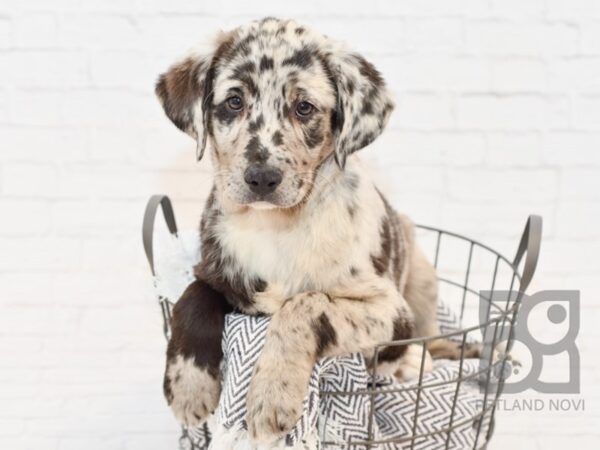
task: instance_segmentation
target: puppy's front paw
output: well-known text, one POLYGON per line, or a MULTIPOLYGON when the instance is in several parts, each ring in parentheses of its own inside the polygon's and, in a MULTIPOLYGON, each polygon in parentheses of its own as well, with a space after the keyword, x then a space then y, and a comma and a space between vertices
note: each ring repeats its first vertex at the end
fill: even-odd
POLYGON ((282 285, 275 283, 270 283, 265 290, 261 292, 256 292, 253 297, 253 301, 247 312, 252 314, 259 313, 272 315, 281 309, 281 307, 286 300, 285 291, 282 285))
POLYGON ((179 354, 173 361, 169 362, 165 376, 164 384, 165 396, 177 420, 187 426, 196 426, 202 423, 217 407, 221 388, 219 380, 211 375, 206 370, 195 365, 193 357, 185 359, 179 354))
MULTIPOLYGON (((419 377, 422 357, 423 353, 421 344, 410 344, 407 348, 406 352, 399 361, 399 365, 395 374, 396 378, 400 381, 408 381, 419 377)), ((423 364, 423 374, 430 373, 433 369, 433 361, 429 352, 430 351, 425 351, 425 360, 423 364)))
POLYGON ((292 372, 293 368, 285 371, 281 369, 285 364, 281 361, 275 362, 278 366, 272 367, 257 364, 251 381, 247 399, 247 415, 246 419, 250 438, 257 443, 272 443, 291 431, 300 418, 303 410, 303 401, 306 394, 308 382, 303 381, 308 378, 292 372))

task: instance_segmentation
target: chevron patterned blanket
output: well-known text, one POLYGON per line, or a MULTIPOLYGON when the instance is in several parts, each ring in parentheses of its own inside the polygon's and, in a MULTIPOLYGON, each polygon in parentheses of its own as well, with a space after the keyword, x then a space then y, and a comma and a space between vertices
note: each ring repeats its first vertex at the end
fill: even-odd
MULTIPOLYGON (((431 433, 429 438, 415 441, 414 448, 431 450, 448 448, 455 449, 473 448, 478 430, 471 420, 481 411, 483 399, 475 376, 480 368, 477 359, 464 360, 462 371, 463 377, 474 376, 461 384, 457 394, 456 383, 443 384, 458 377, 459 365, 457 361, 437 361, 433 371, 424 376, 422 384, 433 386, 420 391, 418 419, 414 422, 417 399, 417 380, 399 383, 391 377, 379 376, 375 381, 380 390, 373 400, 366 394, 337 396, 329 394, 335 392, 363 392, 371 382, 363 355, 353 354, 348 356, 322 359, 314 368, 304 406, 304 413, 292 432, 269 449, 326 449, 367 448, 363 446, 348 446, 348 442, 369 440, 369 420, 374 420, 372 439, 382 443, 370 447, 376 449, 395 449, 410 448, 411 440, 400 443, 384 443, 415 434, 431 433), (435 432, 448 426, 452 413, 455 394, 457 398, 452 424, 456 427, 450 435, 448 447, 446 447, 447 433, 435 432)), ((232 314, 227 317, 223 345, 225 357, 223 367, 223 390, 219 406, 209 425, 188 430, 181 448, 214 449, 253 449, 245 435, 245 399, 253 367, 262 349, 269 321, 268 317, 251 317, 239 314, 232 314)), ((442 331, 449 331, 456 328, 456 317, 442 304, 437 312, 442 331)), ((486 433, 487 423, 479 433, 486 433)))

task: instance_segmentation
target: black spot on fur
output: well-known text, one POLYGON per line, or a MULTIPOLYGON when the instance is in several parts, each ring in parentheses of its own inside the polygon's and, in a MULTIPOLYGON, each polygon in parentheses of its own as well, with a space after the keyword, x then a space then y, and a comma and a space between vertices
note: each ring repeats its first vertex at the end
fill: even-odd
POLYGON ((278 130, 274 132, 272 136, 272 142, 275 146, 279 146, 283 144, 283 136, 281 132, 281 131, 278 130))
POLYGON ((347 210, 349 215, 351 219, 353 219, 355 215, 355 206, 353 205, 347 205, 347 210))
POLYGON ((372 133, 367 133, 362 137, 360 141, 359 148, 363 148, 365 147, 374 141, 376 137, 377 136, 372 133))
POLYGON ((312 324, 312 328, 315 335, 317 344, 316 353, 316 357, 321 357, 328 348, 332 345, 337 345, 337 335, 328 318, 325 313, 322 313, 312 324))
POLYGON ((282 111, 283 117, 289 117, 290 113, 290 108, 287 102, 284 102, 283 104, 282 111))
POLYGON ((256 66, 254 62, 252 61, 247 61, 237 66, 233 71, 233 78, 238 78, 238 79, 249 75, 254 73, 256 70, 256 66))
MULTIPOLYGON (((389 203, 382 194, 378 191, 386 210, 386 217, 383 221, 388 221, 392 224, 389 228, 389 245, 385 246, 390 249, 390 265, 393 278, 397 286, 399 286, 401 275, 404 269, 404 262, 406 258, 406 250, 403 244, 406 240, 406 237, 401 236, 402 230, 402 226, 398 221, 397 214, 389 203)), ((382 254, 386 251, 383 247, 385 239, 382 236, 382 254)))
POLYGON ((265 281, 259 278, 253 280, 252 285, 254 292, 264 292, 266 289, 268 285, 265 281))
POLYGON ((256 71, 256 67, 255 63, 251 61, 248 61, 241 64, 234 69, 232 75, 230 79, 239 81, 245 85, 251 95, 257 95, 258 91, 258 88, 254 79, 254 75, 256 71))
POLYGON ((380 74, 378 70, 370 63, 361 56, 359 55, 355 55, 359 62, 359 69, 360 73, 368 79, 374 86, 379 87, 383 85, 383 79, 380 74))
POLYGON ((240 55, 246 55, 250 54, 251 50, 250 45, 259 38, 256 34, 249 34, 236 43, 231 43, 228 49, 223 52, 223 58, 228 61, 232 61, 236 56, 240 55))
POLYGON ((354 277, 359 273, 358 269, 356 267, 352 266, 350 268, 350 275, 354 277))
POLYGON ((285 24, 281 24, 278 28, 276 32, 276 36, 280 36, 284 34, 285 34, 286 30, 286 26, 285 24))
POLYGON ((371 255, 372 263, 376 273, 380 276, 387 272, 391 257, 391 233, 389 219, 384 217, 380 226, 380 253, 377 255, 371 255))
POLYGON ((253 136, 249 141, 246 147, 245 156, 248 161, 252 163, 262 163, 266 162, 270 155, 269 151, 262 145, 258 136, 253 136))
POLYGON ((337 87, 335 88, 336 98, 336 105, 335 109, 331 111, 330 123, 331 129, 334 133, 338 134, 342 131, 345 120, 344 108, 343 107, 341 97, 339 94, 337 87))
POLYGON ((314 121, 313 123, 306 126, 303 130, 306 145, 310 148, 313 148, 322 143, 324 139, 324 134, 321 125, 320 121, 314 121))
POLYGON ((259 68, 259 70, 261 73, 268 70, 272 70, 274 67, 274 62, 273 58, 263 55, 260 61, 259 68))
POLYGON ((298 71, 294 70, 293 70, 289 72, 288 77, 288 82, 291 84, 296 84, 298 81, 298 71))
POLYGON ((235 120, 238 115, 238 113, 232 110, 227 106, 225 102, 220 103, 222 104, 217 105, 214 109, 214 116, 219 122, 224 124, 229 125, 235 120))
POLYGON ((165 375, 163 379, 163 393, 168 403, 170 406, 174 398, 171 387, 171 381, 165 372, 165 375))
POLYGON ((248 130, 250 134, 254 134, 264 126, 264 118, 262 114, 261 114, 255 119, 257 120, 249 122, 248 130))
POLYGON ((282 63, 283 66, 290 65, 297 66, 303 69, 306 69, 312 65, 313 57, 313 53, 307 48, 304 48, 296 50, 291 57, 285 59, 282 63))
POLYGON ((353 95, 355 89, 355 85, 353 80, 349 78, 346 83, 346 89, 348 93, 350 96, 353 95))
POLYGON ((390 103, 386 103, 383 110, 383 115, 384 117, 391 113, 392 109, 393 109, 393 105, 390 103))
POLYGON ((363 106, 362 104, 361 114, 366 115, 370 115, 374 114, 373 104, 371 98, 373 97, 365 97, 363 100, 363 106))
POLYGON ((241 77, 235 78, 244 84, 250 93, 251 95, 256 96, 258 95, 258 87, 256 84, 254 79, 249 75, 241 77))
MULTIPOLYGON (((205 131, 204 133, 202 142, 205 143, 206 136, 214 136, 213 123, 212 119, 213 115, 213 100, 214 96, 213 89, 213 84, 215 72, 215 59, 218 58, 219 51, 218 49, 207 72, 203 89, 202 101, 203 123, 205 131)), ((204 147, 200 150, 203 151, 204 147)))

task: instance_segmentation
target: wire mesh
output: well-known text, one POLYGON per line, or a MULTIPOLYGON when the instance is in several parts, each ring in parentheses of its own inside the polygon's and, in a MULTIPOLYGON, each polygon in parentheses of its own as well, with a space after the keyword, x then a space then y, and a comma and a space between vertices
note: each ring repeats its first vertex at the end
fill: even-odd
MULTIPOLYGON (((349 440, 344 443, 322 440, 321 445, 323 449, 340 448, 348 449, 407 448, 413 449, 418 445, 435 436, 443 436, 444 448, 449 450, 453 432, 466 424, 471 424, 476 432, 473 449, 484 449, 493 435, 495 410, 505 382, 505 369, 514 334, 514 327, 522 296, 509 297, 502 306, 495 303, 492 298, 482 295, 481 291, 493 291, 497 289, 512 291, 521 280, 518 261, 513 262, 489 246, 459 234, 427 226, 418 226, 421 241, 434 241, 428 256, 438 271, 438 280, 444 300, 458 300, 458 305, 460 329, 436 336, 395 341, 383 342, 374 347, 370 373, 371 381, 366 390, 350 391, 321 391, 321 396, 354 396, 365 395, 369 397, 371 406, 368 419, 368 438, 363 440, 349 440), (384 390, 375 383, 378 373, 378 358, 382 349, 392 346, 403 346, 410 344, 421 345, 421 358, 418 380, 415 386, 403 386, 384 390), (411 391, 416 391, 416 399, 412 414, 412 430, 399 438, 386 439, 377 438, 374 428, 376 408, 375 397, 382 393, 411 391), (425 355, 429 344, 439 339, 450 339, 460 343, 460 358, 458 362, 458 376, 442 382, 424 383, 425 355), (424 432, 418 432, 422 394, 429 389, 438 388, 443 385, 454 386, 454 391, 449 418, 445 424, 424 432), (478 333, 484 338, 491 336, 491 350, 496 347, 499 329, 509 331, 504 352, 484 352, 478 371, 464 376, 465 348, 470 337, 478 333), (462 383, 475 379, 482 387, 483 399, 480 410, 472 416, 456 420, 456 408, 462 383), (484 320, 472 320, 473 325, 464 326, 467 312, 479 311, 480 301, 487 302, 488 308, 484 320), (491 271, 472 266, 477 253, 478 259, 482 254, 491 259, 491 271), (456 260, 456 248, 464 246, 467 256, 462 270, 456 260), (449 267, 442 267, 442 259, 449 256, 452 263, 449 267), (496 384, 491 389, 491 382, 495 372, 496 384)), ((159 298, 164 324, 165 338, 171 337, 169 328, 172 304, 168 299, 159 298)), ((199 449, 184 427, 181 440, 186 442, 185 448, 199 449)))

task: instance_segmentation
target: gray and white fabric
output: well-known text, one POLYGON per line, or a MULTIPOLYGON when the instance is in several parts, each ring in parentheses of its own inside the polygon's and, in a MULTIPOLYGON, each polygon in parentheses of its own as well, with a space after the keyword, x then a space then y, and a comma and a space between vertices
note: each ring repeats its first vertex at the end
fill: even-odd
MULTIPOLYGON (((362 449, 367 447, 359 445, 347 446, 348 442, 369 440, 369 422, 373 406, 373 440, 385 442, 370 448, 377 449, 395 449, 410 448, 411 440, 400 443, 384 443, 389 440, 403 438, 414 434, 432 433, 428 438, 414 443, 414 449, 446 449, 447 433, 434 433, 448 426, 456 392, 456 383, 442 384, 459 376, 459 361, 437 361, 434 370, 423 377, 422 384, 437 386, 421 389, 417 424, 413 423, 417 401, 417 380, 399 383, 391 377, 377 376, 375 381, 379 391, 372 403, 369 394, 347 395, 329 395, 328 392, 361 392, 369 388, 370 378, 363 356, 359 353, 346 356, 322 359, 314 368, 304 403, 304 412, 295 427, 276 448, 319 448, 327 442, 326 449, 362 449)), ((223 392, 214 419, 221 430, 245 430, 245 400, 253 368, 263 346, 269 318, 230 314, 226 318, 223 346, 225 356, 223 367, 223 392)), ((477 433, 477 421, 470 420, 481 412, 483 398, 476 378, 480 360, 468 359, 463 362, 462 376, 471 378, 462 383, 456 400, 453 423, 456 427, 451 434, 448 449, 473 448, 477 433)), ((208 427, 188 430, 189 438, 184 447, 208 448, 208 427)), ((441 305, 437 314, 441 327, 446 330, 456 329, 456 318, 449 309, 441 305)), ((480 442, 487 429, 485 424, 481 428, 480 442)))

